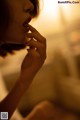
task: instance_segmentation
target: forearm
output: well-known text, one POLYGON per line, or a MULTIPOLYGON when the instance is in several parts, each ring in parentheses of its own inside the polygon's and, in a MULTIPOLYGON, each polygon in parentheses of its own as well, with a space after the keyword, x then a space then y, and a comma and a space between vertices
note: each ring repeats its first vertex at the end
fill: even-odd
POLYGON ((25 74, 22 76, 20 78, 15 85, 11 91, 7 96, 0 104, 0 111, 4 112, 8 112, 9 114, 9 119, 10 119, 18 104, 20 100, 24 94, 25 92, 28 88, 31 83, 34 76, 35 75, 31 75, 31 73, 28 69, 27 75, 25 74))
POLYGON ((8 112, 9 116, 9 120, 10 119, 18 104, 20 99, 23 94, 23 90, 21 90, 20 85, 17 84, 19 83, 17 83, 12 90, 7 96, 0 104, 0 111, 4 112, 8 112))

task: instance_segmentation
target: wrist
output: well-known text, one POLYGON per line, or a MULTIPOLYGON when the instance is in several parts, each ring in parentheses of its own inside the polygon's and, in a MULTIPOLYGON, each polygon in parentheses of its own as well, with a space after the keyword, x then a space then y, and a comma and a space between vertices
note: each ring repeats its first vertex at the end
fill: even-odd
POLYGON ((26 70, 22 70, 20 76, 18 80, 18 83, 21 89, 27 89, 30 85, 33 79, 36 74, 36 72, 34 70, 30 69, 26 70))

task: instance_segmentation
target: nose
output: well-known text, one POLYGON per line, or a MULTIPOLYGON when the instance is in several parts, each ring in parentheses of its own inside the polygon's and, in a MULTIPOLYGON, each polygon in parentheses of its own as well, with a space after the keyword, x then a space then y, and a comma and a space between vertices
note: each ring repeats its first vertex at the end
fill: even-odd
POLYGON ((29 12, 29 13, 33 11, 34 10, 34 6, 32 2, 30 0, 26 0, 25 4, 24 5, 24 10, 25 12, 29 12))

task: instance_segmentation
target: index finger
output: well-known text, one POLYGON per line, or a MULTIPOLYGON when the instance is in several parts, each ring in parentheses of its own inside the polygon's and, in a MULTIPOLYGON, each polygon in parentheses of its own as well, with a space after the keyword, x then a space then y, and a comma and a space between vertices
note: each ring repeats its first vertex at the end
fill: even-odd
POLYGON ((35 28, 28 24, 29 30, 32 32, 36 32, 40 34, 35 28))
POLYGON ((35 28, 28 24, 29 30, 33 33, 27 33, 26 35, 31 38, 31 37, 34 38, 40 42, 45 43, 46 41, 46 40, 35 28))

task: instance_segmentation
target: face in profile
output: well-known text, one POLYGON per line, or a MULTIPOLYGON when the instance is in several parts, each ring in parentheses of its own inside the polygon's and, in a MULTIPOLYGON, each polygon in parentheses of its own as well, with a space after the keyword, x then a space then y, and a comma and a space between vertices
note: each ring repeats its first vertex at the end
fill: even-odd
POLYGON ((34 6, 30 0, 7 0, 8 6, 9 6, 10 14, 10 21, 9 26, 6 33, 5 37, 6 43, 15 43, 24 44, 26 35, 26 32, 28 32, 27 24, 31 21, 32 17, 30 13, 31 13, 32 10, 33 12, 34 6), (26 24, 26 28, 25 26, 26 24))
MULTIPOLYGON (((33 18, 37 16, 39 12, 39 7, 38 0, 4 0, 2 6, 3 4, 2 11, 5 5, 5 10, 4 8, 5 12, 7 9, 8 13, 9 14, 7 14, 9 19, 8 20, 8 24, 5 26, 4 24, 3 26, 4 22, 6 21, 1 22, 3 23, 2 26, 2 28, 0 34, 2 31, 0 45, 0 56, 4 56, 3 57, 7 55, 7 53, 13 53, 14 50, 19 50, 24 48, 27 46, 25 45, 26 39, 24 38, 27 38, 27 34, 25 34, 29 32, 28 23, 29 25, 29 23, 32 19, 33 18), (2 32, 3 30, 5 32, 2 32)), ((4 12, 3 16, 5 14, 4 12)), ((5 15, 4 17, 6 17, 5 15)))

